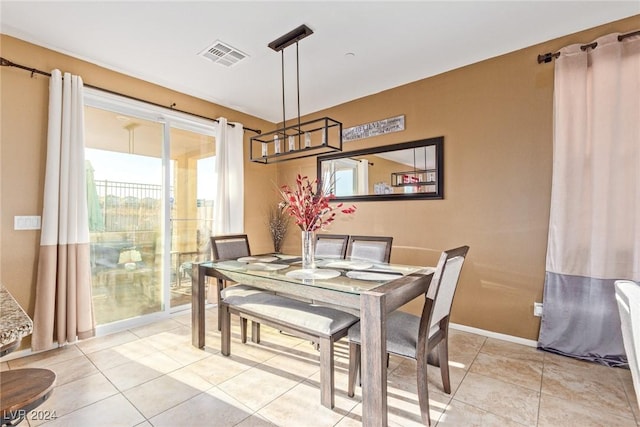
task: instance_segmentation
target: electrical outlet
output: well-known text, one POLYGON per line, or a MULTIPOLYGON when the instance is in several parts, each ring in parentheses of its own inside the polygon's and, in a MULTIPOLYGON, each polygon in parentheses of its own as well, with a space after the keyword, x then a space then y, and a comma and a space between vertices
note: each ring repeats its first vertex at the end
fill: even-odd
POLYGON ((543 316, 542 315, 543 309, 543 303, 534 302, 534 308, 533 312, 534 316, 539 317, 543 316))
POLYGON ((41 216, 14 216, 14 230, 39 230, 41 227, 41 216))

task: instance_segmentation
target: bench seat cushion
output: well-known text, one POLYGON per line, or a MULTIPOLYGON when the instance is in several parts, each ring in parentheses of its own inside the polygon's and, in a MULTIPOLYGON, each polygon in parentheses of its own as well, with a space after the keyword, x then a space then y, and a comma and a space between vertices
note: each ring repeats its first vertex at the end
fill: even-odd
POLYGON ((359 319, 354 315, 332 308, 308 303, 259 290, 255 288, 247 287, 247 289, 236 289, 232 287, 225 290, 223 297, 224 302, 240 311, 268 320, 272 319, 277 322, 289 325, 313 332, 319 336, 330 336, 356 323, 359 319))

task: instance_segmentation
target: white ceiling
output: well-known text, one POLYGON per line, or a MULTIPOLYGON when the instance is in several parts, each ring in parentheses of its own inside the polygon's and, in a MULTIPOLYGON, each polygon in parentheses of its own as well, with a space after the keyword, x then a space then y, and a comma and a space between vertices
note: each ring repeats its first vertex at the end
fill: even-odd
MULTIPOLYGON (((217 2, 154 1, 132 2, 97 1, 83 2, 38 2, 1 0, 0 5, 0 28, 3 33, 151 82, 275 122, 282 120, 281 56, 266 46, 270 42, 302 24, 314 29, 314 34, 299 42, 301 115, 313 112, 492 57, 619 19, 640 14, 640 1, 387 1, 323 2, 303 1, 217 2), (230 68, 213 63, 197 55, 218 39, 248 54, 249 58, 230 68)), ((287 119, 296 115, 295 64, 295 46, 285 49, 287 119)), ((85 76, 85 81, 91 85, 91 76, 85 76)))

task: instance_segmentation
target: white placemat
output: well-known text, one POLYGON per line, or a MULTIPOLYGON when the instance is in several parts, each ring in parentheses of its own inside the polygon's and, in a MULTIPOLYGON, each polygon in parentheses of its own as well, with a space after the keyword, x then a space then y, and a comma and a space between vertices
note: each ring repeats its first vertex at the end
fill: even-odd
POLYGON ((237 259, 237 261, 242 262, 270 262, 275 261, 279 259, 278 257, 270 256, 254 257, 256 256, 248 256, 244 257, 241 257, 237 259))
POLYGON ((354 270, 362 270, 370 268, 374 265, 368 262, 360 261, 338 260, 336 261, 332 261, 326 264, 326 267, 347 269, 354 270))
POLYGON ((274 271, 284 269, 290 266, 285 264, 267 263, 259 262, 254 263, 246 264, 245 268, 248 270, 253 270, 274 271))
POLYGON ((340 272, 335 270, 327 269, 302 269, 291 271, 286 273, 286 276, 297 279, 327 279, 334 278, 340 276, 340 272))
POLYGON ((392 274, 372 272, 360 271, 350 271, 346 273, 346 276, 353 279, 371 281, 387 281, 397 279, 403 277, 402 275, 398 274, 392 274))

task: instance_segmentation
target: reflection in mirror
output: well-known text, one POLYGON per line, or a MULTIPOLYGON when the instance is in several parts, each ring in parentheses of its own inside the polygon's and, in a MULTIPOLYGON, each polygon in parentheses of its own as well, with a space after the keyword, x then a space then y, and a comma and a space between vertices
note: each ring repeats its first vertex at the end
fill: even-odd
POLYGON ((328 184, 331 191, 341 200, 387 200, 413 198, 443 199, 443 136, 419 141, 327 155, 318 157, 318 179, 328 184))

